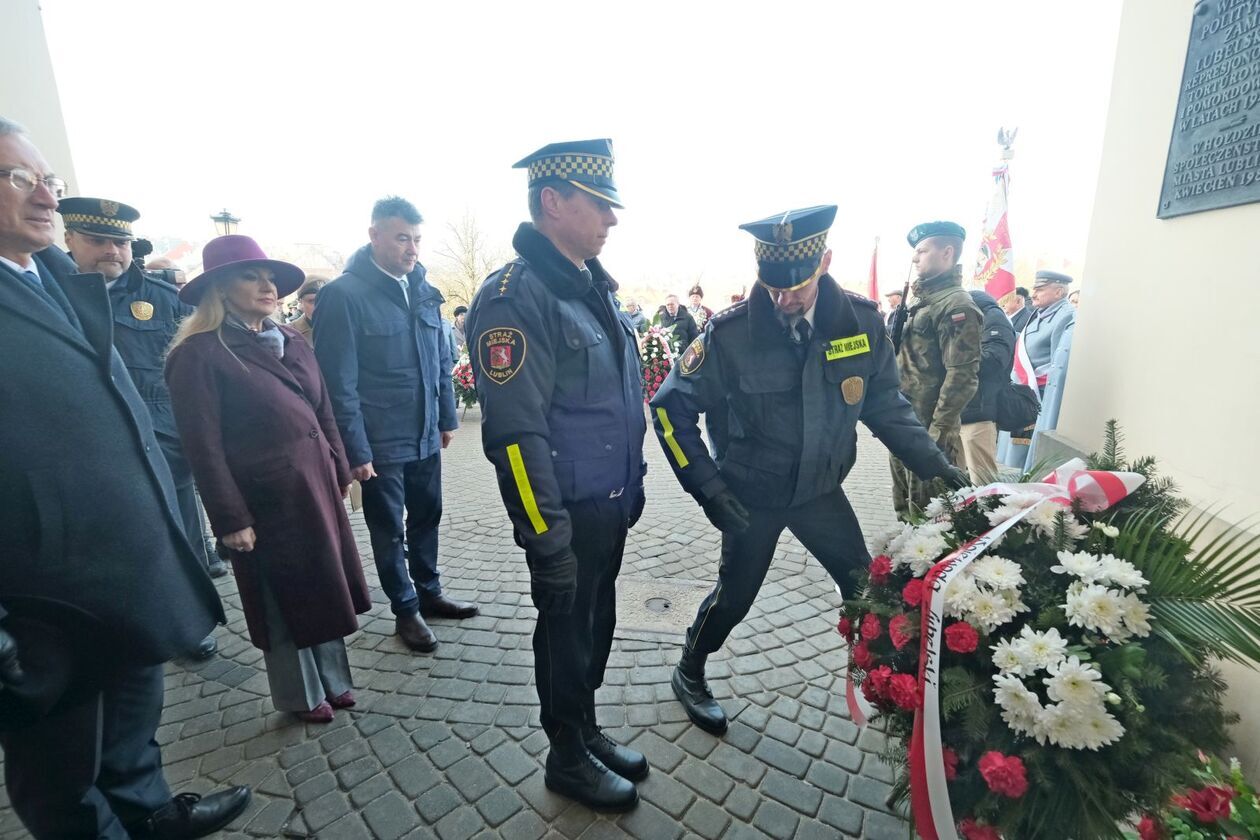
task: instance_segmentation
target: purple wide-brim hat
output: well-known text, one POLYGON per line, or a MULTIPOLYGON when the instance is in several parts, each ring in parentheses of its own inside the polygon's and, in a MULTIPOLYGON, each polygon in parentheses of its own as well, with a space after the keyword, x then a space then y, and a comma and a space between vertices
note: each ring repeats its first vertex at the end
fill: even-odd
POLYGON ((298 289, 305 280, 305 274, 299 267, 287 262, 269 259, 258 244, 250 237, 242 235, 223 235, 212 240, 203 247, 203 273, 186 284, 179 293, 180 300, 191 305, 196 305, 215 282, 233 271, 253 266, 262 266, 270 269, 273 273, 278 298, 284 298, 298 289))

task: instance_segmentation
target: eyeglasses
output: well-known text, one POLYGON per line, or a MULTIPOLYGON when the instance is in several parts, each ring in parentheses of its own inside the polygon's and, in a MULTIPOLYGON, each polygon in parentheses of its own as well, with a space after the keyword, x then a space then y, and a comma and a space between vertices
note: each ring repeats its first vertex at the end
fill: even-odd
POLYGON ((41 177, 24 169, 15 168, 13 169, 0 169, 0 175, 7 176, 10 183, 13 188, 28 194, 34 192, 38 184, 42 183, 56 198, 61 199, 65 194, 67 186, 64 180, 53 175, 49 175, 41 177))

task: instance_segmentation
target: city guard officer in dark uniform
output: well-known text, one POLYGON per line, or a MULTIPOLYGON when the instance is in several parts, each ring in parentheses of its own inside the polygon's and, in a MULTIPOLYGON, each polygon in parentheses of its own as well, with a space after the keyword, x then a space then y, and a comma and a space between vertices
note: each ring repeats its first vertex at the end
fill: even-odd
MULTIPOLYGON (((218 556, 207 556, 203 537, 202 521, 191 470, 183 455, 163 374, 166 350, 181 320, 194 310, 178 300, 178 287, 147 275, 132 258, 133 224, 141 214, 127 204, 99 198, 74 197, 62 199, 57 207, 65 225, 65 243, 80 272, 103 274, 113 317, 113 342, 152 418, 154 430, 174 480, 181 521, 194 553, 217 578, 227 572, 218 556)), ((206 637, 191 655, 203 659, 212 656, 218 647, 213 635, 206 637)))
POLYGON ((628 528, 636 522, 644 505, 642 373, 634 328, 613 299, 617 285, 596 259, 622 205, 613 178, 613 153, 608 139, 548 145, 514 165, 528 168, 531 223, 520 224, 512 243, 519 257, 485 280, 467 315, 466 332, 483 413, 483 447, 496 469, 501 494, 531 573, 531 594, 539 615, 533 642, 542 724, 551 742, 545 778, 548 788, 598 809, 625 810, 637 804, 635 782, 649 773, 644 756, 612 742, 596 726, 594 694, 602 682, 615 624, 615 585, 628 528))
POLYGON ((779 536, 785 528, 791 531, 841 586, 850 586, 849 575, 870 563, 859 523, 840 485, 856 459, 856 424, 860 419, 889 448, 924 478, 944 477, 950 485, 965 486, 968 478, 947 461, 901 394, 892 346, 874 301, 844 292, 827 272, 832 257, 825 240, 838 207, 830 205, 791 211, 740 227, 754 235, 759 280, 747 299, 714 316, 704 334, 688 347, 651 402, 650 413, 665 453, 679 481, 723 534, 718 584, 703 602, 686 636, 684 652, 672 678, 672 689, 696 725, 714 734, 724 733, 728 720, 705 682, 704 665, 749 610, 766 575, 779 536), (717 455, 711 457, 697 424, 703 411, 717 455))

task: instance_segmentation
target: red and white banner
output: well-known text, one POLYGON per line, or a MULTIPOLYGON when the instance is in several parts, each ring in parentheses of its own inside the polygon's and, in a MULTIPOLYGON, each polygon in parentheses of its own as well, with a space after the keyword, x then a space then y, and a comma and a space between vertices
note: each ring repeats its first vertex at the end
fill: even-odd
POLYGON ((879 238, 876 237, 870 265, 868 289, 867 296, 878 304, 880 304, 880 295, 877 274, 877 262, 879 238))
POLYGON ((1014 358, 1011 375, 1013 380, 1037 391, 1037 377, 1025 345, 1022 331, 1017 336, 1014 358))
MULTIPOLYGON (((1066 507, 1079 498, 1085 511, 1097 512, 1109 508, 1138 488, 1146 480, 1141 474, 1087 470, 1082 459, 1072 459, 1036 483, 991 483, 956 501, 962 507, 981 497, 997 495, 1036 494, 1043 499, 955 550, 935 564, 924 580, 931 597, 924 599, 921 616, 919 681, 924 701, 916 714, 909 752, 911 805, 916 831, 923 840, 959 840, 946 782, 941 731, 939 681, 946 587, 1003 534, 1043 504, 1052 503, 1066 507)), ((853 722, 865 725, 866 709, 858 704, 858 694, 851 672, 846 676, 846 697, 853 722)))
POLYGON ((1012 294, 1016 288, 1012 244, 1008 226, 1007 197, 1009 182, 1009 169, 1005 161, 993 170, 995 190, 987 209, 972 287, 982 288, 1001 304, 1005 296, 1012 294))

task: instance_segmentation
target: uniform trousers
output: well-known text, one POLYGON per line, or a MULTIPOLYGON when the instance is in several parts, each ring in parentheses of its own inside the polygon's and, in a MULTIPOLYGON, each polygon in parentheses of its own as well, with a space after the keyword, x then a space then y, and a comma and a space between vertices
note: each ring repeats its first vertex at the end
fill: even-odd
POLYGON ((363 510, 373 549, 374 560, 383 591, 389 598, 394 616, 417 613, 419 605, 418 589, 426 595, 436 596, 442 592, 437 562, 438 550, 438 530, 442 513, 441 468, 440 454, 405 463, 375 465, 376 477, 362 483, 363 510))
POLYGON ((155 737, 163 706, 163 665, 122 667, 107 678, 102 689, 54 712, 31 726, 0 733, 5 760, 5 779, 9 801, 34 838, 100 838, 128 840, 127 826, 141 821, 170 801, 171 792, 162 773, 161 756, 155 737))
POLYGON ((852 591, 854 583, 849 575, 868 566, 870 561, 857 518, 842 489, 837 489, 795 507, 780 509, 749 508, 750 524, 744 533, 735 535, 723 533, 718 582, 702 603, 695 620, 687 632, 687 646, 699 654, 708 655, 719 650, 733 629, 744 619, 754 602, 770 566, 779 537, 786 528, 815 556, 843 591, 852 591))
POLYGON ((997 427, 994 421, 973 422, 961 425, 961 440, 966 467, 972 482, 977 485, 987 484, 995 480, 997 475, 997 427))
POLYGON ((327 698, 334 698, 354 688, 344 639, 338 639, 305 648, 297 648, 283 619, 270 585, 264 576, 260 576, 263 604, 270 648, 264 652, 264 660, 274 706, 279 711, 295 712, 312 710, 327 698))
MULTIPOLYGON (((542 728, 553 738, 563 729, 580 730, 583 726, 595 724, 594 693, 602 684, 616 622, 616 578, 620 570, 630 514, 623 499, 598 499, 566 504, 572 527, 571 548, 577 558, 577 585, 572 610, 566 615, 540 612, 533 639, 537 690, 540 702, 542 728)), ((527 554, 527 562, 532 566, 535 561, 527 554)))

